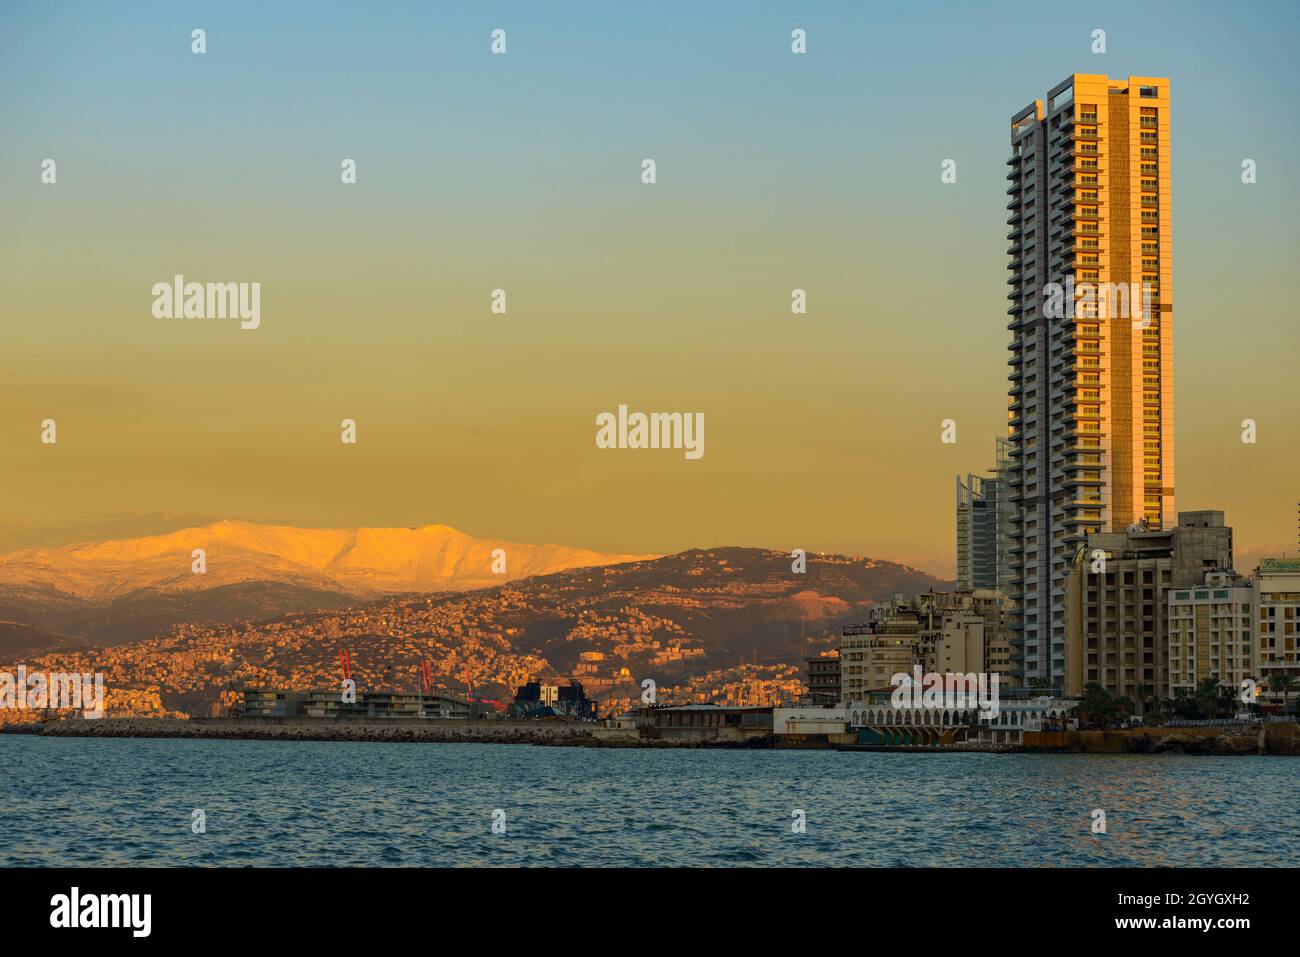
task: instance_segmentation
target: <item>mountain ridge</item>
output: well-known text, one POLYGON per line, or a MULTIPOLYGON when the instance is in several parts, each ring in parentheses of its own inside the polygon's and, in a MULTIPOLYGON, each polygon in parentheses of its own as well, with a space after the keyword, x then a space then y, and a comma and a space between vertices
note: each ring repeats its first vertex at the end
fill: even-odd
POLYGON ((611 554, 554 544, 532 545, 491 538, 475 538, 443 524, 390 528, 369 526, 317 529, 226 520, 158 535, 73 544, 55 548, 31 548, 0 554, 0 588, 46 589, 93 603, 105 603, 148 587, 163 590, 200 590, 228 584, 273 581, 345 593, 361 599, 408 591, 469 590, 569 568, 635 561, 659 556, 611 554), (200 575, 191 571, 193 549, 205 550, 206 573, 200 575), (493 572, 495 550, 505 551, 505 572, 493 572))
POLYGON ((111 646, 141 638, 176 623, 199 620, 224 621, 343 607, 394 593, 471 591, 573 568, 604 566, 658 556, 613 554, 553 544, 534 545, 470 536, 444 523, 394 528, 374 527, 315 529, 225 520, 157 535, 76 543, 54 548, 30 548, 0 554, 0 617, 59 635, 111 646), (195 549, 204 550, 204 573, 193 572, 195 549))
MULTIPOLYGON (((609 580, 614 569, 627 594, 670 599, 699 584, 701 555, 731 556, 752 567, 760 554, 768 589, 777 578, 792 620, 825 621, 839 619, 864 598, 886 598, 892 583, 919 588, 939 580, 903 564, 843 556, 808 556, 820 570, 817 575, 795 575, 784 551, 737 546, 685 550, 669 556, 609 554, 557 545, 529 545, 469 536, 443 523, 399 528, 309 529, 227 520, 156 535, 0 553, 0 620, 12 622, 12 646, 30 648, 43 633, 56 643, 108 647, 145 639, 176 626, 266 620, 285 615, 325 613, 399 595, 438 596, 487 591, 527 581, 544 582, 551 576, 591 569, 589 580, 609 580), (191 572, 193 549, 205 549, 206 573, 191 572), (491 571, 498 548, 506 559, 505 573, 491 571)), ((723 564, 719 582, 743 576, 723 564)))

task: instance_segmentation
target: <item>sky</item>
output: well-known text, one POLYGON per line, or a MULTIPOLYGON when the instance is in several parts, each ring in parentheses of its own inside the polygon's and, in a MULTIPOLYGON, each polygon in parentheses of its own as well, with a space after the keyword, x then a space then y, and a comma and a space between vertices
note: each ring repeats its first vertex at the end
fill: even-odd
POLYGON ((1224 508, 1241 554, 1295 552, 1300 438, 1295 369, 1300 340, 1293 301, 1300 173, 1294 58, 1300 15, 1295 4, 752 3, 70 4, 6 3, 0 17, 0 550, 151 533, 227 518, 315 527, 450 524, 472 535, 648 554, 727 544, 872 555, 951 575, 954 564, 954 476, 989 469, 1006 417, 1006 169, 1009 117, 1073 72, 1171 78, 1177 508, 1224 508), (152 286, 179 273, 193 281, 261 283, 261 326, 154 318, 152 286), (706 454, 596 447, 596 415, 630 410, 703 413, 706 454), (791 29, 807 31, 807 54, 790 53, 791 29), (807 290, 807 315, 790 313, 794 288, 807 290), (491 54, 490 32, 506 30, 507 53, 491 54), (940 442, 942 420, 957 421, 957 443, 940 442), (1257 161, 1258 182, 1240 182, 1244 158, 1257 161), (356 421, 357 443, 340 442, 342 419, 356 421), (1240 441, 1244 418, 1257 420, 1257 443, 1240 441), (43 159, 57 161, 57 183, 41 183, 43 159), (489 310, 496 288, 507 290, 506 315, 489 310), (206 54, 191 53, 193 29, 206 30, 206 54), (55 419, 57 443, 42 444, 42 420, 55 419), (957 182, 940 182, 943 160, 956 160, 957 182), (356 183, 341 183, 343 160, 356 160, 356 183), (644 158, 655 159, 657 182, 641 182, 644 158), (1090 52, 1099 27, 1108 50, 1090 52))

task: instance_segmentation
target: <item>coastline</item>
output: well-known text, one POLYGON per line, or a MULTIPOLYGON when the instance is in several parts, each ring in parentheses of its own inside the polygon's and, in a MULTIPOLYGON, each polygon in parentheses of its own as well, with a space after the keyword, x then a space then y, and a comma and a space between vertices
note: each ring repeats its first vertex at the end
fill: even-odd
MULTIPOLYGON (((234 719, 230 718, 166 719, 103 718, 99 719, 68 719, 36 724, 0 726, 1 734, 33 734, 51 737, 169 738, 281 741, 399 742, 437 744, 521 744, 556 747, 774 749, 835 750, 838 745, 828 740, 812 741, 802 734, 797 742, 769 734, 741 736, 666 733, 663 729, 610 728, 594 723, 479 720, 446 720, 437 723, 234 719)), ((1027 753, 1087 754, 1300 755, 1300 724, 1285 723, 1254 726, 1239 726, 1047 732, 1026 732, 1022 744, 1001 749, 961 747, 874 747, 839 745, 844 751, 873 750, 925 753, 979 752, 1004 754, 1027 753)))
POLYGON ((772 747, 769 735, 761 739, 707 738, 668 738, 640 735, 636 729, 611 728, 586 722, 543 722, 476 720, 445 720, 434 722, 380 721, 328 721, 265 719, 138 719, 106 718, 98 719, 68 719, 37 725, 0 727, 0 733, 22 733, 53 737, 175 738, 234 740, 390 742, 441 744, 520 744, 567 747, 673 748, 737 748, 772 747))
POLYGON ((1147 754, 1176 753, 1198 755, 1270 755, 1291 756, 1300 755, 1300 724, 1291 722, 1254 725, 1228 725, 1197 727, 1159 727, 1116 730, 1027 732, 1021 750, 1032 752, 1113 754, 1147 754))

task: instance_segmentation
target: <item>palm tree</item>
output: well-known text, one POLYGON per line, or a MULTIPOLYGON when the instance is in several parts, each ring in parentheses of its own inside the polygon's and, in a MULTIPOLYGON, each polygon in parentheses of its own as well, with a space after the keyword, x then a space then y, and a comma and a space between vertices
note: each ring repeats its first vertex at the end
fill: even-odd
POLYGON ((1219 693, 1218 679, 1209 676, 1199 682, 1194 692, 1196 708, 1201 718, 1206 719, 1212 719, 1217 716, 1219 693))
POLYGON ((1140 684, 1134 689, 1137 700, 1139 717, 1144 719, 1148 703, 1154 695, 1155 688, 1149 684, 1140 684))
POLYGON ((1197 703, 1194 691, 1185 687, 1174 688, 1174 698, 1169 701, 1171 713, 1181 719, 1194 719, 1198 717, 1197 703))
POLYGON ((1295 686, 1295 678, 1290 674, 1283 671, 1274 675, 1269 678, 1269 684, 1270 690, 1280 692, 1282 696, 1282 711, 1286 710, 1288 696, 1295 686))
POLYGON ((1128 721, 1132 716, 1135 709, 1132 700, 1126 696, 1121 696, 1113 699, 1113 719, 1128 721))
POLYGON ((1090 681, 1084 685, 1082 699, 1076 707, 1075 712, 1081 723, 1090 724, 1106 727, 1118 718, 1121 713, 1127 713, 1124 706, 1129 703, 1123 698, 1117 699, 1110 695, 1100 683, 1090 681))
POLYGON ((1236 690, 1228 685, 1221 685, 1218 690, 1218 700, 1216 704, 1216 712, 1226 717, 1231 717, 1237 712, 1238 698, 1236 690))

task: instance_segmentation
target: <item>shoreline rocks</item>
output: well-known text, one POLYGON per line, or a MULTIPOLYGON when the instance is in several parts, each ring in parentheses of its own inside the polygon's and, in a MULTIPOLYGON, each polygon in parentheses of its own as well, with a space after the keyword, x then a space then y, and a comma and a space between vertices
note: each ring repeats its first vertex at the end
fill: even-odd
MULTIPOLYGON (((679 736, 666 729, 613 728, 580 722, 549 722, 478 720, 388 721, 323 721, 279 719, 150 719, 108 718, 59 720, 42 723, 0 726, 0 733, 37 734, 53 737, 163 738, 281 741, 369 742, 452 744, 513 744, 552 747, 769 749, 782 746, 769 734, 738 737, 707 737, 694 728, 679 736)), ((1022 746, 1006 749, 1012 753, 1040 753, 1240 755, 1300 755, 1300 724, 1278 723, 1269 725, 1180 728, 1142 728, 1118 730, 1056 732, 1026 732, 1022 746)), ((930 753, 950 753, 950 749, 899 749, 930 753)))
POLYGON ((619 748, 650 748, 753 747, 747 742, 667 739, 642 737, 634 730, 582 724, 526 725, 517 722, 467 721, 407 722, 353 722, 273 721, 226 719, 103 719, 56 720, 37 727, 25 726, 23 731, 53 737, 175 738, 239 740, 499 744, 516 744, 557 747, 619 748))
POLYGON ((1300 725, 1292 722, 1259 725, 1184 727, 1159 727, 1112 730, 1055 732, 1026 732, 1021 752, 1119 754, 1155 754, 1172 753, 1198 755, 1300 755, 1300 725))

